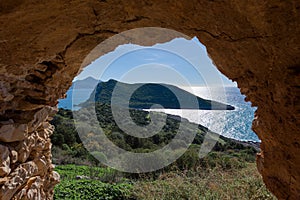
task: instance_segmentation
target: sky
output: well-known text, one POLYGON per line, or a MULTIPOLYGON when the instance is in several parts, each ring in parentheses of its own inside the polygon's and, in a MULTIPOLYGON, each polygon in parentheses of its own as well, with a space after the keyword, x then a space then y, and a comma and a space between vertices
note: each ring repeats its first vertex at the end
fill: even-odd
POLYGON ((167 43, 155 44, 154 46, 146 47, 133 44, 126 44, 118 46, 114 51, 104 55, 97 59, 84 69, 73 81, 84 79, 88 77, 92 77, 98 80, 105 81, 112 79, 128 83, 160 83, 171 84, 184 87, 187 86, 215 87, 222 86, 236 86, 236 83, 230 80, 219 72, 210 59, 207 54, 205 46, 200 43, 198 39, 195 36, 191 41, 183 38, 176 38, 167 43))

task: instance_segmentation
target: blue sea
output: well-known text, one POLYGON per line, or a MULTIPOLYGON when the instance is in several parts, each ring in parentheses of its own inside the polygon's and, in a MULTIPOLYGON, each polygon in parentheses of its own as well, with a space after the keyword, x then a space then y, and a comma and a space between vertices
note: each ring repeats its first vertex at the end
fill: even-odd
POLYGON ((77 106, 77 105, 86 101, 90 96, 93 91, 93 89, 76 89, 76 94, 75 92, 74 94, 72 89, 69 89, 66 94, 67 96, 68 97, 64 99, 60 99, 59 102, 58 107, 61 108, 73 110, 77 110, 81 107, 77 106), (72 102, 73 100, 73 104, 72 106, 72 102))
MULTIPOLYGON (((220 134, 227 137, 232 138, 239 140, 246 141, 254 141, 258 142, 260 141, 255 133, 251 130, 252 122, 256 108, 255 107, 251 107, 251 103, 244 101, 245 96, 241 94, 238 88, 234 87, 219 88, 193 87, 191 88, 181 88, 193 93, 198 96, 202 98, 214 100, 229 104, 234 106, 235 110, 222 111, 210 110, 182 110, 174 109, 150 109, 153 111, 164 112, 169 114, 178 115, 189 120, 190 122, 194 122, 202 125, 207 127, 211 130, 220 134)), ((71 109, 75 110, 79 109, 78 104, 86 101, 89 97, 92 91, 91 89, 78 89, 75 96, 72 97, 72 90, 67 91, 67 98, 59 100, 58 108, 62 108, 71 109), (72 98, 74 102, 72 109, 72 98)))

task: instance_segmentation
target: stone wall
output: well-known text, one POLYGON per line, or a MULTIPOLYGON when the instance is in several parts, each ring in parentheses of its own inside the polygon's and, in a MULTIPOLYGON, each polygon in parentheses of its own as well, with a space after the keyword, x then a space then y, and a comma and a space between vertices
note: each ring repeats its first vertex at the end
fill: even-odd
POLYGON ((280 199, 300 199, 300 141, 299 128, 300 42, 300 2, 296 0, 292 1, 266 0, 243 1, 235 0, 224 1, 198 0, 174 0, 170 1, 140 0, 89 0, 83 1, 77 0, 51 1, 29 0, 1 1, 0 3, 0 122, 0 199, 51 199, 54 185, 59 181, 59 175, 54 172, 51 162, 51 144, 49 138, 54 128, 47 122, 56 111, 57 99, 63 97, 77 73, 84 58, 96 45, 113 35, 132 28, 150 26, 170 28, 191 36, 197 36, 207 48, 209 54, 221 72, 238 83, 239 87, 253 105, 258 107, 252 127, 262 141, 262 151, 257 158, 258 168, 268 188, 280 199))

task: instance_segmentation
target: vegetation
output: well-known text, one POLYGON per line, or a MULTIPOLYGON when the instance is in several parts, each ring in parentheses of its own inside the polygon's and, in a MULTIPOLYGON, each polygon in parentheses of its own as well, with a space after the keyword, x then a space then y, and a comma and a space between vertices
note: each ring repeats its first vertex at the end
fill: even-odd
MULTIPOLYGON (((113 90, 115 92, 114 97, 114 104, 121 106, 126 106, 126 96, 132 92, 130 91, 134 91, 130 99, 129 103, 129 107, 132 108, 149 109, 152 105, 156 104, 161 105, 165 108, 174 109, 192 109, 215 110, 232 110, 235 108, 233 106, 227 105, 214 101, 203 99, 192 94, 173 85, 161 84, 150 83, 146 84, 128 84, 116 81, 117 80, 110 80, 106 82, 101 82, 97 85, 96 89, 92 94, 88 102, 97 102, 107 104, 111 104, 113 90)), ((84 103, 81 105, 85 105, 88 103, 84 103)))
MULTIPOLYGON (((92 107, 86 106, 76 113, 80 119, 88 122, 83 125, 80 121, 74 120, 71 110, 60 109, 58 113, 53 119, 52 123, 56 128, 52 136, 53 148, 53 162, 58 165, 56 169, 61 176, 61 182, 55 189, 55 199, 273 199, 274 197, 268 192, 255 168, 255 155, 257 151, 253 146, 246 146, 239 142, 221 136, 215 146, 213 151, 203 158, 199 159, 199 149, 207 133, 216 136, 203 126, 191 123, 177 116, 168 115, 165 119, 161 113, 154 113, 157 127, 163 125, 161 130, 154 136, 147 138, 137 138, 124 133, 118 126, 113 117, 110 105, 96 102, 96 112, 97 118, 94 122, 90 116, 92 107), (123 173, 104 166, 94 157, 107 159, 101 152, 104 147, 96 142, 103 139, 96 132, 102 131, 112 142, 126 150, 134 152, 149 152, 160 148, 174 139, 179 127, 179 123, 183 124, 184 131, 190 134, 195 134, 195 138, 185 153, 172 164, 156 172, 137 174, 123 173), (78 127, 83 126, 89 131, 79 137, 75 128, 75 122, 78 127), (81 139, 85 140, 85 147, 82 145, 81 139), (85 148, 92 150, 91 155, 85 148)), ((134 122, 141 126, 149 124, 151 120, 150 113, 145 111, 132 109, 130 114, 134 122)), ((183 138, 177 141, 176 149, 180 151, 180 146, 185 146, 187 141, 183 138)), ((120 112, 120 119, 124 118, 120 112)))
POLYGON ((266 189, 256 168, 255 163, 246 163, 244 167, 240 168, 236 168, 232 164, 230 168, 225 169, 219 166, 204 169, 199 167, 195 170, 174 170, 167 172, 161 172, 158 177, 154 178, 151 176, 141 175, 137 178, 127 178, 128 174, 124 174, 108 168, 93 167, 73 165, 65 165, 57 166, 56 169, 60 174, 62 180, 60 184, 55 187, 55 192, 54 199, 146 199, 164 199, 168 200, 179 199, 206 199, 211 200, 222 199, 239 199, 244 200, 253 199, 275 200, 276 198, 266 189))
POLYGON ((215 199, 229 200, 233 199, 246 200, 262 199, 267 200, 276 199, 265 187, 264 183, 263 183, 254 163, 247 163, 246 166, 240 169, 232 168, 225 170, 222 168, 217 167, 204 170, 200 168, 195 171, 175 171, 163 174, 155 180, 146 181, 144 180, 140 180, 136 182, 131 190, 133 196, 137 199, 160 199, 171 200, 175 199, 206 200, 217 200, 215 199))
MULTIPOLYGON (((111 112, 110 105, 99 103, 96 104, 96 112, 97 118, 96 122, 84 119, 94 119, 88 115, 92 112, 93 107, 88 107, 82 108, 79 114, 82 121, 89 121, 81 126, 81 122, 74 122, 71 110, 60 109, 58 113, 53 119, 52 124, 56 127, 54 133, 51 138, 54 145, 53 149, 54 163, 59 164, 99 164, 98 160, 93 157, 85 148, 89 149, 97 158, 105 148, 105 144, 99 145, 103 139, 98 132, 104 132, 108 139, 118 146, 126 150, 136 152, 150 152, 159 149, 167 144, 174 138, 178 131, 179 125, 181 122, 182 131, 190 135, 196 135, 189 149, 182 157, 182 159, 189 157, 198 160, 198 153, 200 146, 203 142, 205 134, 217 135, 209 131, 206 127, 188 122, 188 121, 177 116, 167 115, 166 120, 161 113, 155 113, 156 127, 163 127, 158 133, 151 137, 145 138, 140 138, 129 135, 119 128, 111 112), (78 127, 83 126, 83 128, 90 131, 85 134, 81 134, 80 139, 75 128, 75 123, 78 127), (85 147, 81 142, 82 138, 85 142, 85 147), (194 156, 186 156, 191 153, 194 156)), ((231 139, 220 136, 214 148, 215 152, 222 152, 227 155, 234 157, 236 153, 243 153, 245 159, 254 160, 256 151, 252 146, 245 146, 238 142, 231 139)), ((142 126, 150 123, 149 112, 132 109, 130 112, 132 118, 135 123, 142 126)), ((177 139, 175 149, 180 150, 180 147, 188 146, 187 138, 177 139)), ((119 112, 121 119, 127 120, 126 117, 122 116, 123 112, 119 112)), ((190 167, 197 167, 200 162, 193 162, 195 166, 190 167)), ((147 127, 144 132, 152 131, 147 127)))

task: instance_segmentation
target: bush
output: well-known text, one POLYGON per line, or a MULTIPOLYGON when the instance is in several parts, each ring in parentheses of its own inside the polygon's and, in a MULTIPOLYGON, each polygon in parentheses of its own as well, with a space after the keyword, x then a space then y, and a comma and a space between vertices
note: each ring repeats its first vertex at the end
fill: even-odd
POLYGON ((240 168, 246 167, 246 163, 242 155, 238 154, 237 154, 234 152, 230 153, 216 152, 210 152, 207 156, 201 159, 200 160, 200 164, 202 168, 207 169, 213 169, 217 167, 219 167, 223 169, 223 170, 242 169, 240 168))
POLYGON ((183 170, 196 169, 199 163, 199 158, 198 149, 193 148, 189 148, 179 159, 177 159, 173 165, 176 165, 177 168, 181 170, 183 170))
POLYGON ((116 200, 125 199, 123 200, 129 199, 130 191, 132 185, 126 183, 118 184, 110 184, 95 180, 65 180, 56 186, 55 189, 54 199, 69 199, 92 200, 116 200))

